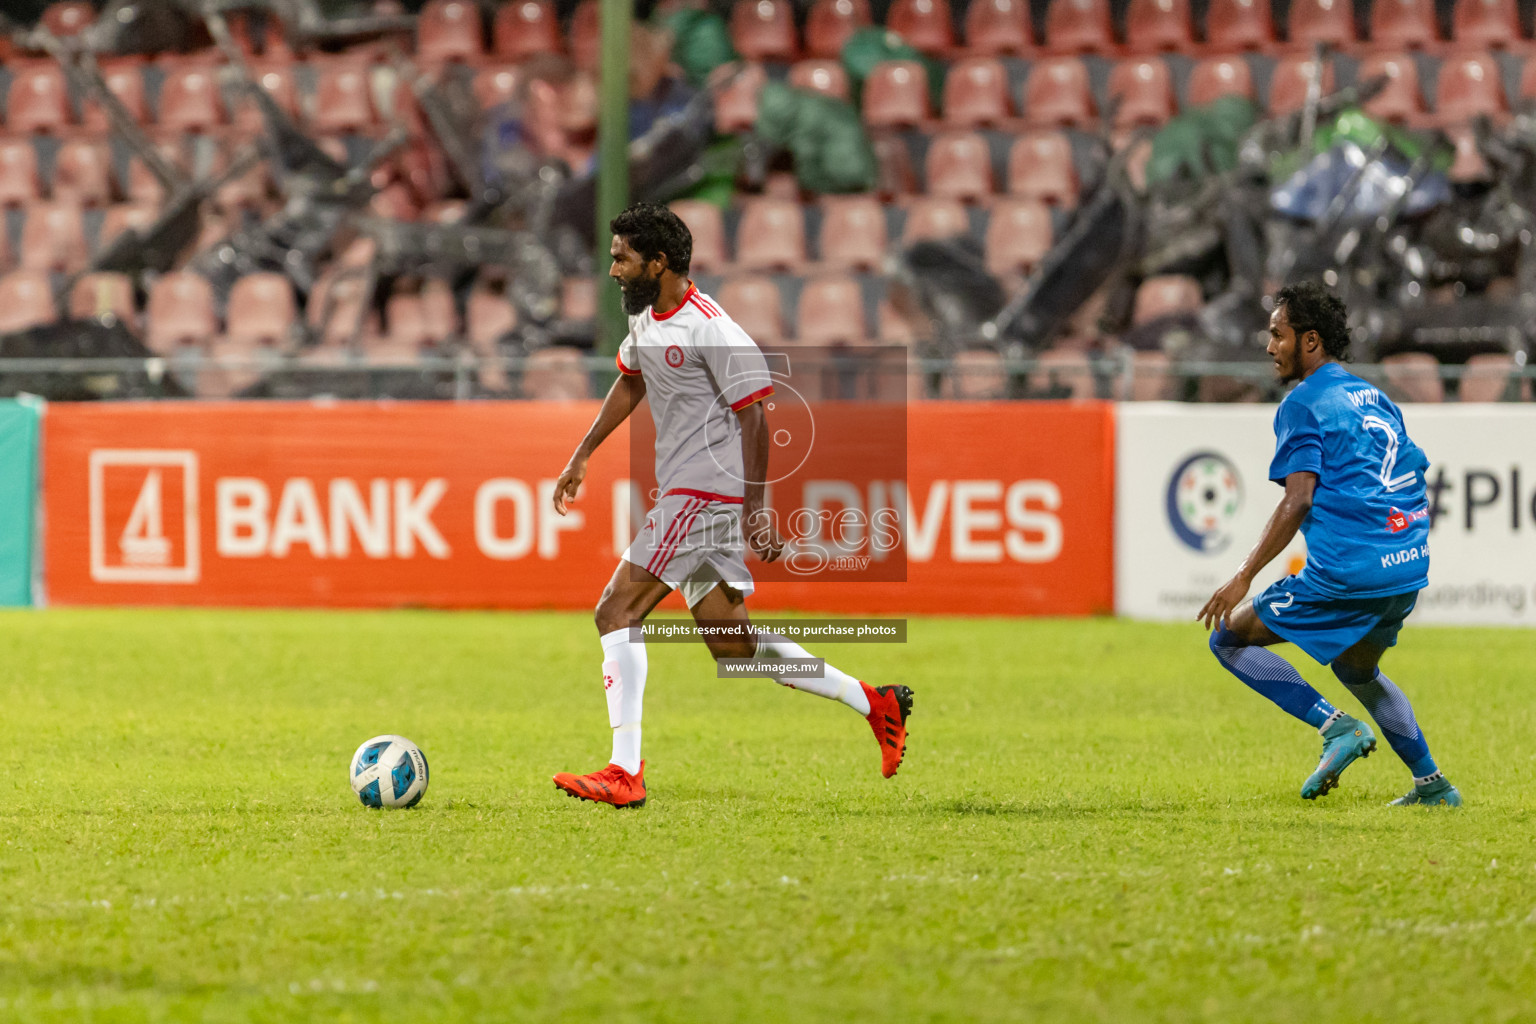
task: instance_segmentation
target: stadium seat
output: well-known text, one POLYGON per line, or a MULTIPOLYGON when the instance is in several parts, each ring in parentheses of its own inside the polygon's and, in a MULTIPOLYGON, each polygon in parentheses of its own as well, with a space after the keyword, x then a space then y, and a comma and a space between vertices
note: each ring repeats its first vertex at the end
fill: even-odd
POLYGON ((752 197, 744 205, 736 236, 736 266, 743 270, 796 272, 806 261, 806 251, 803 214, 798 202, 767 197, 752 197))
POLYGON ((1130 0, 1126 13, 1125 33, 1126 47, 1130 52, 1147 54, 1166 51, 1187 52, 1193 47, 1192 20, 1188 0, 1130 0))
POLYGON ((22 134, 39 133, 61 133, 69 127, 70 115, 65 77, 60 67, 50 61, 45 63, 10 64, 11 77, 6 104, 6 124, 11 132, 22 134))
POLYGON ((355 60, 343 58, 324 62, 316 70, 316 92, 311 126, 318 133, 326 135, 367 134, 377 126, 378 120, 371 94, 367 66, 355 60))
POLYGON ((1208 47, 1215 52, 1223 52, 1267 49, 1275 44, 1274 28, 1268 0, 1212 0, 1206 12, 1205 33, 1208 47))
POLYGON ((1021 0, 971 0, 966 9, 965 20, 966 48, 971 54, 979 56, 1020 55, 1030 53, 1033 48, 1033 32, 1029 4, 1021 0))
POLYGON ((62 144, 55 157, 52 179, 52 195, 55 200, 66 200, 85 207, 107 206, 112 200, 112 155, 106 144, 82 139, 73 139, 62 144))
POLYGON ((1310 48, 1319 43, 1348 49, 1354 43, 1356 36, 1351 0, 1292 0, 1289 7, 1287 41, 1291 46, 1310 48))
POLYGON ((522 372, 521 393, 525 399, 549 401, 579 401, 590 397, 590 381, 582 355, 578 350, 563 346, 551 346, 534 351, 527 358, 522 372))
POLYGON ((119 273, 90 273, 77 279, 70 291, 68 313, 71 318, 114 321, 132 325, 136 317, 133 283, 127 275, 119 273))
POLYGON ((1036 369, 1029 374, 1028 385, 1031 393, 1054 398, 1089 399, 1096 397, 1096 385, 1088 355, 1075 349, 1059 348, 1046 351, 1039 355, 1036 369))
POLYGON ((719 207, 712 203, 700 200, 680 200, 670 203, 670 208, 687 226, 692 236, 692 250, 691 267, 694 272, 704 274, 719 273, 728 262, 724 221, 719 207))
POLYGON ((153 223, 156 218, 156 208, 150 204, 132 202, 110 206, 104 212, 98 235, 98 251, 128 228, 142 229, 153 223))
POLYGON ((76 203, 66 202, 34 202, 28 206, 19 244, 19 265, 24 269, 66 273, 83 269, 89 257, 81 209, 76 203))
MULTIPOLYGON (((435 346, 445 345, 461 334, 457 306, 453 291, 448 282, 442 279, 433 278, 423 281, 419 294, 424 330, 428 342, 435 346)), ((587 277, 588 286, 595 298, 597 281, 587 277)))
POLYGON ((902 236, 903 247, 922 241, 940 241, 970 235, 970 220, 964 205, 956 200, 928 196, 924 196, 913 201, 907 210, 902 236))
POLYGON ((554 54, 562 51, 563 44, 557 12, 550 0, 513 0, 498 7, 493 24, 493 48, 497 57, 504 60, 516 62, 541 54, 554 54))
POLYGON ((967 202, 980 202, 994 192, 991 158, 986 139, 974 132, 945 132, 934 137, 929 145, 925 162, 926 192, 936 197, 956 199, 967 202))
POLYGON ((56 36, 63 38, 77 35, 95 21, 95 8, 89 3, 82 0, 67 0, 50 4, 43 12, 40 23, 56 36))
POLYGON ((472 90, 481 111, 488 110, 514 100, 520 80, 520 71, 516 64, 506 64, 483 67, 476 72, 472 86, 472 90))
POLYGON ((206 279, 191 272, 173 272, 160 276, 150 287, 146 309, 145 345, 158 354, 166 355, 187 344, 200 345, 208 343, 218 332, 212 287, 206 279))
POLYGON ((157 121, 163 131, 176 134, 213 132, 225 123, 223 104, 214 68, 203 64, 174 66, 167 70, 159 95, 157 121))
POLYGON ((797 340, 803 344, 829 345, 838 344, 862 344, 867 338, 862 293, 857 282, 848 277, 836 275, 819 275, 806 281, 801 290, 797 321, 797 340))
POLYGON ((515 308, 505 294, 485 287, 477 286, 470 292, 466 305, 466 336, 475 350, 484 354, 496 354, 498 342, 516 327, 518 319, 515 308))
POLYGON ((726 280, 721 286, 717 297, 718 303, 748 335, 761 344, 780 342, 784 337, 782 302, 778 287, 771 277, 760 275, 745 275, 726 280))
POLYGON ((1170 400, 1175 397, 1176 380, 1171 372, 1172 362, 1167 353, 1160 351, 1134 351, 1130 356, 1132 363, 1129 391, 1123 398, 1133 401, 1153 401, 1170 400))
POLYGON ((257 273, 238 278, 229 293, 227 311, 227 336, 241 342, 265 342, 277 345, 285 344, 297 319, 296 305, 292 285, 286 276, 274 273, 257 273))
POLYGON ((1472 128, 1466 124, 1446 129, 1456 149, 1452 164, 1446 173, 1449 181, 1460 184, 1486 183, 1493 180, 1494 173, 1477 142, 1472 128))
POLYGON ((0 207, 12 207, 26 204, 39 198, 41 193, 37 154, 30 139, 0 139, 0 207))
MULTIPOLYGON (((232 181, 225 182, 213 196, 213 207, 223 213, 231 213, 237 210, 248 210, 259 215, 266 213, 268 187, 270 183, 266 162, 262 161, 232 181)), ((411 216, 403 219, 410 220, 411 216)))
POLYGON ((1508 400, 1529 401, 1528 382, 1516 380, 1513 375, 1517 365, 1511 355, 1500 353, 1485 353, 1472 356, 1466 362, 1458 391, 1459 400, 1463 402, 1496 402, 1508 400))
POLYGON ((22 269, 0 277, 0 334, 6 333, 55 322, 58 317, 47 272, 22 269))
POLYGON ((919 126, 929 119, 929 96, 926 71, 921 63, 914 61, 885 61, 875 67, 864 84, 862 95, 862 116, 867 125, 878 128, 911 128, 919 126))
POLYGON ((791 86, 816 92, 846 102, 851 99, 851 89, 848 75, 842 64, 835 60, 825 59, 813 59, 798 62, 791 67, 788 80, 791 86))
POLYGON ((1256 97, 1251 69, 1246 61, 1239 57, 1216 57, 1200 61, 1192 70, 1188 83, 1188 101, 1191 106, 1204 106, 1225 95, 1236 95, 1251 99, 1256 97))
POLYGON ((820 259, 822 263, 841 270, 877 271, 883 263, 887 246, 887 230, 884 210, 877 199, 869 195, 849 195, 845 196, 827 196, 822 201, 822 215, 819 242, 820 259))
POLYGON ((1113 125, 1122 129, 1150 125, 1161 125, 1175 115, 1176 106, 1171 75, 1166 64, 1159 58, 1123 60, 1111 70, 1108 87, 1108 94, 1113 105, 1113 125))
POLYGON ((600 30, 600 0, 583 0, 576 7, 571 16, 569 31, 569 42, 571 55, 576 64, 584 70, 594 70, 597 66, 601 49, 600 30))
POLYGON ((1400 402, 1427 403, 1444 402, 1444 386, 1435 357, 1426 353, 1412 353, 1401 353, 1383 358, 1380 363, 1385 373, 1389 396, 1400 402))
POLYGON ((915 48, 928 54, 947 54, 955 45, 953 17, 948 0, 894 0, 887 13, 886 26, 915 48))
POLYGON ((1138 326, 1159 318, 1181 313, 1196 312, 1203 306, 1204 300, 1201 285, 1195 278, 1183 275, 1159 275, 1144 279, 1137 289, 1133 305, 1132 324, 1138 326))
POLYGON ((875 191, 881 198, 890 200, 918 191, 917 177, 909 148, 900 136, 891 132, 877 132, 872 134, 870 141, 875 156, 877 173, 875 191))
POLYGON ((1408 49, 1433 47, 1438 41, 1434 0, 1375 0, 1371 9, 1371 45, 1377 48, 1408 49))
POLYGON ((416 34, 416 59, 421 65, 434 66, 454 61, 470 64, 478 62, 484 53, 484 37, 479 6, 466 0, 431 0, 421 8, 417 17, 416 34))
POLYGON ((984 248, 986 266, 993 275, 1002 278, 1031 274, 1055 241, 1050 208, 1037 200, 1008 199, 1000 202, 992 208, 986 232, 984 248))
POLYGON ((1335 76, 1332 62, 1325 58, 1319 71, 1312 57, 1292 56, 1278 60, 1274 67, 1269 85, 1268 109, 1271 115, 1285 114, 1301 109, 1305 104, 1311 78, 1317 74, 1321 73, 1321 93, 1326 94, 1334 89, 1335 76))
MULTIPOLYGON (((134 121, 144 125, 149 119, 149 104, 144 95, 144 82, 143 63, 136 58, 108 59, 100 61, 101 78, 134 121)), ((88 132, 106 132, 110 125, 106 112, 96 100, 82 96, 80 122, 88 132)))
POLYGON ((1045 46, 1052 54, 1107 53, 1115 48, 1109 0, 1050 0, 1045 22, 1045 46))
POLYGON ((805 27, 806 53, 813 58, 834 60, 840 58, 843 45, 856 31, 873 23, 867 0, 816 0, 808 14, 805 27))
MULTIPOLYGON (((252 80, 272 98, 278 107, 292 117, 299 118, 301 114, 298 88, 292 64, 285 62, 253 62, 250 69, 252 80)), ((243 133, 252 133, 264 129, 265 121, 260 108, 243 90, 229 95, 233 124, 243 133)))
POLYGON ((1011 147, 1008 163, 1008 193, 1019 198, 1033 199, 1064 208, 1076 207, 1079 188, 1070 142, 1064 134, 1057 132, 1032 132, 1018 138, 1011 147))
POLYGON ((1007 74, 1001 62, 994 58, 971 58, 951 64, 945 78, 943 96, 943 119, 948 124, 964 128, 1001 127, 1011 118, 1007 74))
POLYGON ((793 11, 787 0, 737 0, 731 8, 730 31, 733 46, 744 59, 754 61, 792 62, 799 57, 799 45, 794 22, 793 11))
POLYGON ((768 79, 765 69, 760 64, 746 64, 715 96, 715 118, 717 131, 723 134, 731 134, 750 130, 756 123, 758 99, 761 89, 768 79))
POLYGON ((1455 0, 1452 17, 1452 36, 1457 46, 1473 50, 1479 47, 1506 48, 1520 44, 1521 36, 1516 0, 1455 0))
POLYGON ((1086 127, 1092 127, 1096 117, 1096 110, 1090 86, 1087 68, 1081 60, 1073 57, 1059 57, 1036 61, 1030 68, 1023 90, 1023 116, 1033 128, 1086 127))
MULTIPOLYGON (((1388 122, 1417 125, 1425 112, 1416 63, 1411 56, 1404 53, 1375 55, 1362 61, 1357 76, 1359 81, 1365 82, 1384 74, 1389 79, 1386 87, 1364 106, 1365 112, 1376 119, 1388 122)), ((1394 4, 1397 0, 1382 0, 1394 4)))
POLYGON ((563 277, 561 284, 560 316, 567 321, 593 320, 597 313, 597 303, 596 280, 589 275, 563 277))
POLYGON ((1536 60, 1528 59, 1524 63, 1519 84, 1519 99, 1524 102, 1536 98, 1536 60))
POLYGON ((1435 116, 1441 127, 1467 122, 1478 116, 1497 116, 1508 111, 1498 63, 1488 54, 1464 53, 1458 56, 1446 58, 1441 64, 1438 79, 1435 116))
POLYGON ((356 331, 363 342, 378 332, 377 314, 365 307, 364 287, 366 282, 357 267, 335 266, 323 272, 309 295, 306 307, 306 320, 311 329, 319 333, 320 343, 337 348, 347 345, 356 331))
POLYGON ((942 380, 940 394, 944 399, 965 400, 995 400, 1007 397, 1008 377, 1001 354, 989 349, 969 349, 956 352, 942 380))

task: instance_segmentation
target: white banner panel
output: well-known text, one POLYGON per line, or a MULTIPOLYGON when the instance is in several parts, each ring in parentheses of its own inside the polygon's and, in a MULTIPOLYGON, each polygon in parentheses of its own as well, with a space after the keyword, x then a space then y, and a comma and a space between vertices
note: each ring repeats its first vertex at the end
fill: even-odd
MULTIPOLYGON (((1266 479, 1273 448, 1273 406, 1198 406, 1175 403, 1139 403, 1118 405, 1115 563, 1117 612, 1130 617, 1169 620, 1192 618, 1212 592, 1229 578, 1258 537, 1283 491, 1266 479)), ((1413 616, 1414 621, 1465 624, 1536 625, 1536 408, 1514 405, 1404 406, 1408 432, 1431 459, 1428 481, 1432 514, 1430 581, 1413 616)), ((1299 535, 1293 545, 1255 580, 1254 593, 1303 564, 1306 550, 1299 535)))

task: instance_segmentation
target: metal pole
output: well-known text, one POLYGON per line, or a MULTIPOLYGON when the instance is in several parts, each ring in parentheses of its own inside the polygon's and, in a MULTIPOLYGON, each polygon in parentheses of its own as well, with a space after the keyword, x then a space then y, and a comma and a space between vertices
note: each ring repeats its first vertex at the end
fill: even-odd
POLYGON ((627 158, 629 106, 629 52, 633 0, 601 0, 600 106, 598 128, 598 173, 595 236, 597 240, 595 272, 598 277, 598 348, 605 353, 615 353, 627 330, 627 322, 620 307, 618 290, 606 281, 611 239, 607 224, 630 202, 627 158))

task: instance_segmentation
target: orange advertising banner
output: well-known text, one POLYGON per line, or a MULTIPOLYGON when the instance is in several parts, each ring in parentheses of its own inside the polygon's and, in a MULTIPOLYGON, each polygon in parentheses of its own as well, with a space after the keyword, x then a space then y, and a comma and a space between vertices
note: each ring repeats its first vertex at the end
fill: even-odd
MULTIPOLYGON (((45 578, 49 601, 60 604, 591 609, 645 512, 647 484, 633 479, 627 431, 618 431, 594 457, 573 514, 562 517, 552 507, 554 482, 598 409, 598 403, 149 403, 50 405, 44 433, 45 578)), ((1090 614, 1112 609, 1113 411, 1108 403, 921 403, 906 409, 906 480, 810 480, 807 489, 892 504, 900 523, 901 579, 797 579, 748 560, 760 582, 752 608, 857 613, 1090 614)))

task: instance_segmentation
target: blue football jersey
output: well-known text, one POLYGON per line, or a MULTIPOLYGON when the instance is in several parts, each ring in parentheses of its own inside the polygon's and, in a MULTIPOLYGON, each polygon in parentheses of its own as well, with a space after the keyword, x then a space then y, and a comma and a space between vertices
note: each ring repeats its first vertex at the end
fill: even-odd
POLYGON ((1283 485, 1287 475, 1306 470, 1318 475, 1313 506, 1301 526, 1309 550, 1303 574, 1317 591, 1334 598, 1367 598, 1412 592, 1427 586, 1429 514, 1424 481, 1429 460, 1407 435, 1399 408, 1374 386, 1330 361, 1316 370, 1285 397, 1275 415, 1276 451, 1269 472, 1270 479, 1283 485))

